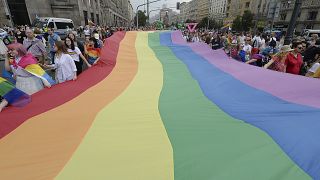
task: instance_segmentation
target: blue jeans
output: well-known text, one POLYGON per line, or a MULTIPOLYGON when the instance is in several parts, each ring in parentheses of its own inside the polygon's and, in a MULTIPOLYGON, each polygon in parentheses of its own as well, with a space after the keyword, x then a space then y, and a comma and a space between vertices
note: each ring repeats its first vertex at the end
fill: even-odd
POLYGON ((54 52, 50 51, 50 53, 51 63, 54 64, 55 53, 57 52, 54 52))

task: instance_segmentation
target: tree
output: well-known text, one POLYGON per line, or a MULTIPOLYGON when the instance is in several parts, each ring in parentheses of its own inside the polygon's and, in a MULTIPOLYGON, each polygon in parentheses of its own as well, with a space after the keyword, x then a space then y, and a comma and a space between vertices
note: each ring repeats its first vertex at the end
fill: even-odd
POLYGON ((188 19, 187 18, 186 23, 195 23, 197 21, 188 19))
POLYGON ((217 29, 221 29, 223 26, 223 22, 222 21, 218 21, 215 25, 215 27, 213 28, 217 29))
POLYGON ((242 25, 242 21, 240 16, 237 16, 236 19, 233 20, 232 29, 232 30, 237 31, 238 31, 238 32, 243 30, 242 25))
POLYGON ((206 17, 202 19, 198 25, 199 28, 207 28, 211 29, 216 28, 217 24, 215 21, 216 20, 210 19, 207 17, 206 17), (208 28, 208 24, 209 22, 209 26, 208 28))
MULTIPOLYGON (((146 24, 147 17, 143 11, 139 10, 138 13, 138 21, 139 27, 147 25, 146 24)), ((137 24, 137 19, 136 15, 134 19, 135 25, 137 24)))
POLYGON ((249 10, 245 10, 247 11, 244 11, 244 13, 242 17, 242 26, 244 31, 249 31, 250 29, 253 25, 253 16, 254 16, 249 10))

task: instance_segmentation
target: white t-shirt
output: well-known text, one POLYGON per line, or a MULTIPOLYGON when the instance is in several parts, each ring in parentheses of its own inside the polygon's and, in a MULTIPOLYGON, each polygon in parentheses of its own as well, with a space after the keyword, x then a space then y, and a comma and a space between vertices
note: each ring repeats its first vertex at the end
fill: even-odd
POLYGON ((246 52, 250 52, 251 54, 252 46, 249 44, 245 45, 247 44, 245 44, 243 48, 244 51, 246 52))
POLYGON ((259 48, 261 46, 262 42, 261 38, 259 37, 261 36, 256 36, 252 39, 253 45, 255 48, 259 48))
POLYGON ((90 29, 86 29, 85 28, 84 33, 86 36, 90 36, 90 29))
POLYGON ((80 61, 79 56, 81 53, 80 49, 77 47, 75 47, 75 50, 69 49, 68 50, 69 55, 71 56, 74 61, 79 62, 80 61))
POLYGON ((239 41, 240 44, 245 44, 245 42, 246 36, 240 36, 239 39, 240 43, 239 41))
POLYGON ((314 73, 320 68, 320 63, 316 63, 307 71, 314 73))
POLYGON ((262 37, 261 42, 260 50, 262 50, 266 48, 266 43, 264 37, 263 39, 262 37))

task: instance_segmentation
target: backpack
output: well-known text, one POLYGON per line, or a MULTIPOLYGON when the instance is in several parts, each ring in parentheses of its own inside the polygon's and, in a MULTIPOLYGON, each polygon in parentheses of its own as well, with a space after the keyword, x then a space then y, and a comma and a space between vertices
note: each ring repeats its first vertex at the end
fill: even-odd
POLYGON ((272 39, 271 37, 271 43, 270 41, 269 46, 274 47, 272 48, 276 47, 276 42, 273 37, 272 39))

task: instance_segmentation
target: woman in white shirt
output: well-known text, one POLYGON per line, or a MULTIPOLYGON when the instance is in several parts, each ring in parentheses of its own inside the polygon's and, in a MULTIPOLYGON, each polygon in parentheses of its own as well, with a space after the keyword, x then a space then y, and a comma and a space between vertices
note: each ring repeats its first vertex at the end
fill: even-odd
POLYGON ((74 42, 71 38, 67 37, 66 36, 65 43, 66 47, 69 54, 73 59, 75 63, 77 70, 77 75, 79 75, 82 71, 82 64, 80 60, 80 58, 85 62, 88 67, 92 67, 91 66, 83 55, 78 47, 76 47, 74 42))
POLYGON ((55 77, 57 83, 61 83, 72 80, 76 80, 77 78, 77 69, 75 63, 73 59, 68 53, 68 51, 65 45, 62 41, 58 41, 55 43, 55 47, 54 47, 56 52, 54 62, 56 63, 52 65, 46 65, 47 67, 52 68, 56 70, 55 77))

